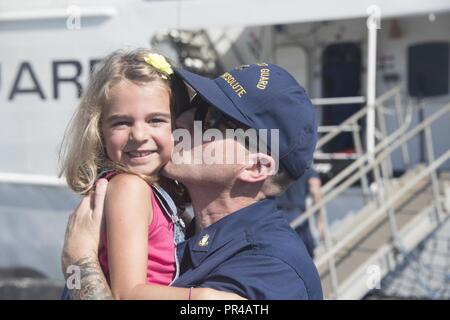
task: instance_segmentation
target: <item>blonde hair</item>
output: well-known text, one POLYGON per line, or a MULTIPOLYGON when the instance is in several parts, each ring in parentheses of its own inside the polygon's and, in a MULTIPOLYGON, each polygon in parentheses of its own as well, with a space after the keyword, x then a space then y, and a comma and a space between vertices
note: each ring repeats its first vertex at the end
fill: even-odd
MULTIPOLYGON (((107 156, 101 132, 102 113, 108 105, 110 90, 121 81, 130 81, 139 85, 145 85, 156 81, 163 84, 168 90, 170 95, 172 123, 175 118, 189 102, 189 98, 186 87, 182 80, 175 74, 170 75, 167 80, 163 78, 157 69, 146 63, 144 59, 152 51, 140 48, 132 50, 118 50, 110 54, 96 67, 89 84, 81 99, 80 103, 67 128, 62 141, 59 154, 60 171, 59 176, 64 176, 70 188, 79 194, 85 194, 91 190, 99 174, 106 170, 118 170, 124 172, 133 173, 121 164, 112 162, 107 156)), ((147 177, 140 175, 150 183, 156 181, 154 177, 147 177)))

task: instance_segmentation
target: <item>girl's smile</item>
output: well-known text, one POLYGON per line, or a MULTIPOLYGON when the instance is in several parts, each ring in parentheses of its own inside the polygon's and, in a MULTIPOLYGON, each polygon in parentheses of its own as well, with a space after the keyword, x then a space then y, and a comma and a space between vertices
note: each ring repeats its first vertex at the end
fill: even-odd
POLYGON ((138 151, 133 151, 125 152, 126 156, 128 157, 130 162, 136 164, 145 164, 145 163, 150 161, 152 155, 154 155, 156 151, 142 150, 136 150, 138 151))

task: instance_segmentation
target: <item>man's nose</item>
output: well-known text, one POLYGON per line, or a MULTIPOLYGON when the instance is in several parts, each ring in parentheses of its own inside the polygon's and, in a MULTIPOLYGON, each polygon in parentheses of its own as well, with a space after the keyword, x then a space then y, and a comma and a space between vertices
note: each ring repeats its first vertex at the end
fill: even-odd
POLYGON ((195 113, 195 108, 190 108, 179 115, 176 120, 175 123, 176 128, 183 128, 189 130, 193 128, 194 117, 195 113))

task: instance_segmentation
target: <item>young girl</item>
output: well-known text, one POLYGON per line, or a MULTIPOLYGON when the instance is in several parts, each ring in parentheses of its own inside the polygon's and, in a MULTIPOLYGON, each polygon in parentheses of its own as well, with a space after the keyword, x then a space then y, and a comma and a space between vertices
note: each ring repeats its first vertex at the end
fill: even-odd
POLYGON ((94 73, 74 117, 69 131, 63 142, 61 171, 71 189, 81 194, 86 194, 94 188, 96 180, 105 176, 109 181, 105 204, 106 232, 103 236, 103 247, 99 254, 99 261, 111 287, 115 299, 189 299, 201 298, 226 299, 239 298, 235 295, 206 288, 181 288, 167 287, 177 275, 175 244, 179 242, 180 221, 168 204, 170 200, 158 184, 158 172, 170 159, 173 146, 171 136, 173 120, 190 101, 183 81, 174 74, 164 57, 152 53, 144 48, 131 51, 116 51, 103 60, 94 73))

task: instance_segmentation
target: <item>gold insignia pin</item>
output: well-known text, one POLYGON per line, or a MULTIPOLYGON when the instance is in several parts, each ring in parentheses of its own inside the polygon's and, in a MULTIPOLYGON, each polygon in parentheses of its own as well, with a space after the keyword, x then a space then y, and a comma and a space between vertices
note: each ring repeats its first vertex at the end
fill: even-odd
POLYGON ((208 244, 209 234, 205 234, 198 243, 198 245, 204 247, 202 246, 207 246, 208 244))

